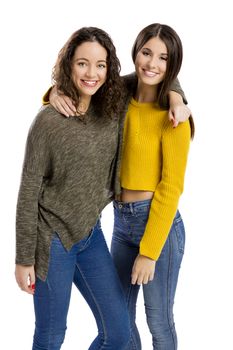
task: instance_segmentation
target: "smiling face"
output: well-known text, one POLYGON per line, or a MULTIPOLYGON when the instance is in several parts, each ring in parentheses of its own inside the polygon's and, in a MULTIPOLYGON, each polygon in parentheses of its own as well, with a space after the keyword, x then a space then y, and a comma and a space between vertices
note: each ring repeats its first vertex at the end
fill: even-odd
POLYGON ((79 92, 80 98, 89 98, 96 93, 99 88, 105 83, 107 76, 107 53, 106 49, 97 42, 84 42, 76 48, 72 62, 72 79, 75 85, 79 92))
POLYGON ((162 81, 163 81, 166 73, 168 54, 167 48, 163 41, 157 36, 152 38, 145 43, 136 56, 135 63, 135 69, 138 77, 139 83, 152 86, 158 85, 162 81))

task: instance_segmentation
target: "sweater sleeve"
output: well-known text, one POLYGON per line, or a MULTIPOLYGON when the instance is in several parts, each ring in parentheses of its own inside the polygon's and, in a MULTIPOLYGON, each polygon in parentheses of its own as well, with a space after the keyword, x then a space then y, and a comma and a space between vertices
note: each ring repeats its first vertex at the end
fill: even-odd
POLYGON ((159 258, 162 249, 168 236, 171 227, 177 210, 179 198, 183 190, 184 180, 189 148, 190 142, 190 128, 189 121, 179 124, 177 128, 173 128, 169 124, 163 132, 162 141, 162 174, 161 179, 154 193, 147 223, 144 234, 140 243, 140 254, 155 260, 159 258))
POLYGON ((52 85, 45 93, 42 98, 42 104, 44 105, 48 105, 50 103, 49 99, 50 93, 52 89, 52 85))
POLYGON ((182 89, 179 81, 178 78, 176 78, 171 85, 171 86, 170 90, 174 91, 178 93, 182 96, 183 100, 183 101, 186 105, 188 103, 185 95, 183 90, 182 89))
POLYGON ((38 199, 42 183, 44 177, 48 176, 49 168, 49 153, 46 129, 43 125, 43 121, 37 117, 33 123, 29 131, 27 140, 23 166, 16 210, 16 263, 24 265, 33 265, 35 262, 35 253, 37 241, 37 229, 38 207, 38 199))

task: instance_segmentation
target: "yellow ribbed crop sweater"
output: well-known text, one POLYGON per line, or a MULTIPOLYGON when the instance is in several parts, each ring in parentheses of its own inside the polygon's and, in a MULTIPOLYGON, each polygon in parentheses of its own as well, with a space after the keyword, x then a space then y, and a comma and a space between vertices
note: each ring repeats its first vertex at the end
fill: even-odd
POLYGON ((148 221, 140 245, 140 254, 151 258, 157 260, 165 243, 174 219, 177 210, 179 198, 183 190, 184 179, 191 135, 189 121, 179 124, 177 128, 173 128, 171 123, 168 119, 168 111, 160 108, 156 103, 139 103, 132 99, 129 105, 124 125, 121 170, 121 187, 133 190, 140 190, 153 191, 154 195, 151 204, 148 221))

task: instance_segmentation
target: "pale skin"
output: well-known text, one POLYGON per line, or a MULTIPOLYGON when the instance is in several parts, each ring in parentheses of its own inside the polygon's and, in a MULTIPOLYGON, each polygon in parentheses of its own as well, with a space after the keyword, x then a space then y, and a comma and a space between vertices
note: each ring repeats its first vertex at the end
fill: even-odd
POLYGON ((34 265, 31 266, 27 266, 16 264, 15 271, 15 275, 16 281, 21 290, 33 295, 34 294, 35 286, 35 274, 34 265))
MULTIPOLYGON (((138 85, 135 98, 138 102, 154 102, 157 91, 157 85, 163 80, 166 71, 167 49, 165 44, 158 38, 152 38, 146 43, 137 55, 135 63, 135 67, 138 78, 138 85)), ((154 279, 155 271, 156 261, 148 257, 138 254, 132 269, 131 280, 131 284, 146 284, 154 279)), ((187 120, 191 113, 190 109, 184 103, 181 95, 174 91, 169 91, 169 98, 170 108, 168 113, 168 117, 174 127, 177 127, 178 124, 187 120)), ((50 103, 61 113, 67 117, 77 115, 76 109, 71 99, 66 96, 61 92, 57 90, 55 85, 50 93, 50 103)), ((120 200, 124 202, 134 202, 153 198, 154 193, 149 191, 140 191, 130 190, 122 188, 122 191, 120 200)))
MULTIPOLYGON (((81 104, 80 105, 80 114, 85 113, 89 106, 91 100, 91 96, 95 94, 98 89, 103 85, 106 80, 107 74, 107 53, 106 49, 96 42, 85 42, 76 48, 72 64, 72 78, 75 85, 79 92, 81 104)), ((35 279, 36 281, 34 265, 27 266, 16 264, 15 269, 15 276, 17 284, 21 289, 29 294, 33 295, 35 290, 35 279)))

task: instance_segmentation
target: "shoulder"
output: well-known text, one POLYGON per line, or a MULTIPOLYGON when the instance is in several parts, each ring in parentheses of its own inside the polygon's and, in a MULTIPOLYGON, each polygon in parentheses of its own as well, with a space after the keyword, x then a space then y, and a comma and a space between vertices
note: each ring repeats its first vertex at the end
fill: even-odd
POLYGON ((48 136, 56 130, 59 125, 64 117, 59 113, 50 105, 46 105, 41 107, 31 124, 28 134, 29 139, 39 139, 43 140, 48 138, 48 136))
POLYGON ((137 86, 137 82, 138 80, 137 76, 135 72, 132 72, 132 73, 125 75, 122 76, 122 79, 126 87, 128 87, 128 88, 137 86))
POLYGON ((178 139, 180 142, 189 143, 191 139, 191 129, 189 120, 179 123, 177 127, 174 128, 168 117, 167 117, 165 121, 164 122, 163 134, 165 138, 178 139))
POLYGON ((32 123, 30 129, 33 130, 41 129, 46 130, 50 128, 52 128, 62 120, 63 116, 59 113, 50 105, 43 105, 39 110, 32 123))
POLYGON ((49 104, 47 105, 42 105, 37 114, 35 118, 35 122, 36 121, 39 123, 44 124, 49 123, 55 121, 57 122, 60 119, 65 118, 57 111, 56 111, 54 107, 49 104))
POLYGON ((122 79, 125 86, 128 91, 133 93, 137 85, 137 80, 138 82, 137 76, 135 72, 133 72, 127 75, 122 76, 122 79))

